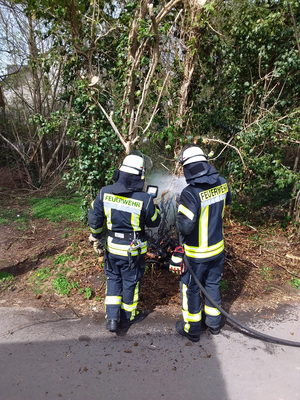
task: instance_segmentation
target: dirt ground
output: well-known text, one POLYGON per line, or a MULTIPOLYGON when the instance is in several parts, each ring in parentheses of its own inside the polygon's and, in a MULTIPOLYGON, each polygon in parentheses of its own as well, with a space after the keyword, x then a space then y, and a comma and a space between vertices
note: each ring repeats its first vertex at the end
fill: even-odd
MULTIPOLYGON (((80 222, 68 222, 52 223, 46 220, 35 219, 31 218, 27 228, 20 230, 19 223, 0 224, 0 272, 6 272, 13 275, 15 279, 8 281, 0 280, 0 306, 69 308, 79 315, 89 315, 95 312, 104 312, 105 284, 105 276, 103 268, 88 241, 89 229, 80 222), (64 266, 68 280, 78 282, 78 287, 73 288, 68 295, 60 295, 53 288, 52 283, 57 271, 55 261, 61 254, 66 256, 64 266), (39 285, 39 272, 48 267, 53 276, 39 285), (87 299, 83 292, 87 288, 91 289, 91 297, 87 299)), ((221 285, 222 305, 227 312, 234 313, 242 310, 276 308, 281 304, 300 303, 300 237, 294 232, 281 229, 279 224, 268 222, 267 226, 257 227, 243 224, 228 218, 225 221, 224 231, 226 242, 226 261, 221 285)), ((151 259, 156 249, 149 249, 146 271, 142 283, 139 307, 169 315, 178 315, 181 311, 181 302, 179 290, 179 278, 170 273, 165 262, 160 263, 166 254, 151 259)), ((2 207, 7 207, 20 215, 22 212, 22 197, 13 192, 7 198, 7 192, 1 191, 0 196, 2 207)))

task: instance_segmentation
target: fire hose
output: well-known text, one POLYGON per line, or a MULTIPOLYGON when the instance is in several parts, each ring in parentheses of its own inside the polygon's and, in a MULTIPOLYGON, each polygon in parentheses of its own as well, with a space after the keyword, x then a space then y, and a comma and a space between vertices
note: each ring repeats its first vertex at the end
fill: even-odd
POLYGON ((265 340, 265 341, 283 345, 296 347, 300 347, 300 342, 296 342, 288 340, 278 338, 264 334, 244 325, 237 320, 231 316, 216 303, 207 292, 202 285, 195 274, 190 265, 187 258, 186 254, 184 254, 184 260, 186 269, 188 270, 201 291, 205 297, 209 300, 212 305, 220 311, 222 315, 223 315, 234 324, 241 328, 241 333, 245 334, 244 330, 245 331, 249 331, 252 335, 250 336, 261 340, 265 340))

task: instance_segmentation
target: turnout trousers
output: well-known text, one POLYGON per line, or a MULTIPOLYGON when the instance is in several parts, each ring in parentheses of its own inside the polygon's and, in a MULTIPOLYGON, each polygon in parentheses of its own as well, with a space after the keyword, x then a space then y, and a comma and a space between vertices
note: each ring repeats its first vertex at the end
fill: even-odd
POLYGON ((115 255, 106 251, 105 256, 105 273, 107 277, 105 302, 106 318, 108 320, 114 320, 131 321, 135 318, 139 297, 141 279, 145 271, 145 265, 144 256, 141 255, 134 269, 130 269, 128 259, 129 258, 115 255))
MULTIPOLYGON (((192 335, 200 335, 202 312, 202 299, 200 295, 200 290, 190 273, 187 270, 181 277, 181 283, 182 311, 184 323, 184 330, 192 335)), ((225 253, 223 252, 217 257, 210 261, 203 261, 199 259, 188 257, 189 264, 196 276, 212 299, 220 306, 221 302, 219 286, 224 267, 225 253)), ((221 322, 221 312, 211 304, 206 297, 204 300, 204 305, 205 321, 206 325, 212 328, 218 328, 221 322)))

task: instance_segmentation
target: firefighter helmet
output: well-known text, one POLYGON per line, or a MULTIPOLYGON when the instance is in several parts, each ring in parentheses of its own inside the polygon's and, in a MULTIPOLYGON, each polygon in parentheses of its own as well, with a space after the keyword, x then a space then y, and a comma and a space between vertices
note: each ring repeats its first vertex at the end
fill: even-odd
POLYGON ((129 154, 129 155, 125 157, 121 166, 119 169, 124 172, 136 175, 140 175, 143 176, 145 172, 144 162, 144 158, 138 155, 133 154, 129 154))
POLYGON ((196 145, 192 144, 188 145, 186 145, 181 152, 180 161, 183 166, 185 166, 191 163, 198 162, 206 162, 208 161, 206 156, 202 150, 201 149, 201 148, 196 145))

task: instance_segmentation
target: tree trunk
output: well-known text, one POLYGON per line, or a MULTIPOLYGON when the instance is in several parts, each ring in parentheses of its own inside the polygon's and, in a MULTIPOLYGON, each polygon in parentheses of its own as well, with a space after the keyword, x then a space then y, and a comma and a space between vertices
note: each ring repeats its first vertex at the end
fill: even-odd
POLYGON ((184 75, 179 92, 179 101, 177 111, 177 126, 182 127, 186 113, 187 113, 189 92, 196 61, 199 52, 201 35, 201 30, 199 18, 199 14, 201 13, 206 0, 187 0, 185 3, 186 17, 189 21, 184 33, 185 38, 184 43, 189 43, 184 62, 184 75))

